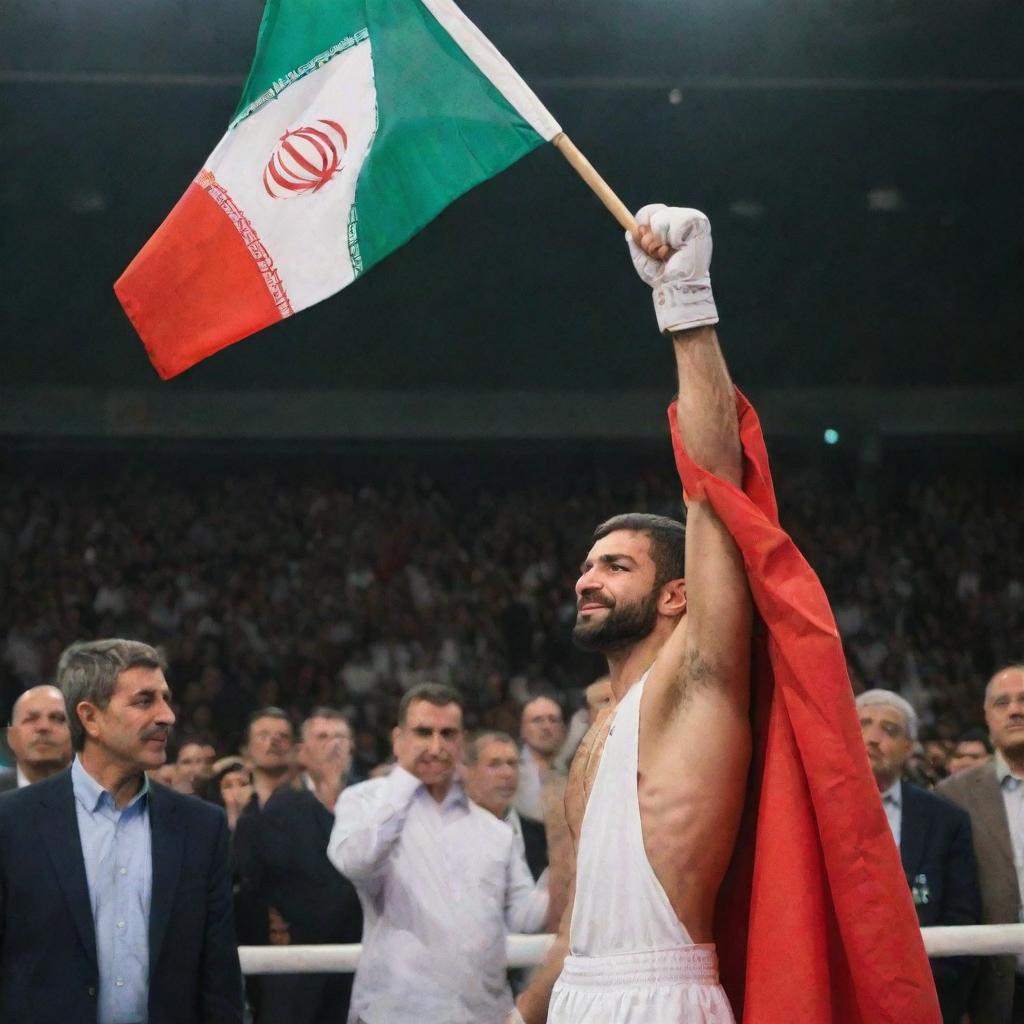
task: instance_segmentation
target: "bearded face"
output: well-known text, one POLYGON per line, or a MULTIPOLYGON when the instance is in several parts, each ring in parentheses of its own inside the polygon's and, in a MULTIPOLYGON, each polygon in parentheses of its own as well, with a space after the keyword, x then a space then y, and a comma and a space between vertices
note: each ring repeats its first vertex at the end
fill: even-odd
POLYGON ((646 638, 654 629, 657 622, 658 591, 653 590, 643 598, 615 600, 610 594, 589 594, 578 602, 578 613, 573 632, 574 643, 583 650, 605 654, 627 648, 646 638), (588 611, 583 610, 585 602, 588 611), (602 606, 595 610, 594 605, 602 606))

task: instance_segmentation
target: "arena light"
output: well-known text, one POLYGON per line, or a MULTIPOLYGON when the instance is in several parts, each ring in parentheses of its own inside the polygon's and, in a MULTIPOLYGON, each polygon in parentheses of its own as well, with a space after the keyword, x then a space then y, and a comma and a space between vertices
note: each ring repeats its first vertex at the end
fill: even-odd
POLYGON ((832 446, 838 444, 840 437, 839 432, 833 428, 826 428, 823 434, 824 444, 832 446))

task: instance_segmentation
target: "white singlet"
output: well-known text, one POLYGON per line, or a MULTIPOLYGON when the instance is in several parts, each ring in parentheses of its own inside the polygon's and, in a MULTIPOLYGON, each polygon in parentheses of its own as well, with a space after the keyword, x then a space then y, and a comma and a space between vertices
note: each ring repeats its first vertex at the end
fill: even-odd
POLYGON ((643 840, 637 786, 640 705, 646 674, 616 707, 584 814, 578 849, 576 891, 570 929, 570 951, 551 998, 547 1024, 736 1024, 718 977, 715 945, 695 945, 677 916, 647 857, 643 840))

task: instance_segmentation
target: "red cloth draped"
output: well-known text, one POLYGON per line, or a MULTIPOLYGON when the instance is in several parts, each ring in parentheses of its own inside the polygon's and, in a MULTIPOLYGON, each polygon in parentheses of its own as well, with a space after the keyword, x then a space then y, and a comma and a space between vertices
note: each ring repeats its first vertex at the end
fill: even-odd
POLYGON ((779 524, 766 449, 757 414, 737 390, 737 406, 744 457, 743 491, 703 470, 687 456, 679 436, 674 402, 668 411, 676 464, 688 499, 707 499, 741 550, 759 620, 755 628, 752 673, 753 758, 747 803, 734 857, 720 894, 715 925, 723 981, 739 1021, 751 1024, 940 1024, 941 1016, 911 897, 865 752, 841 643, 829 603, 817 576, 779 524))

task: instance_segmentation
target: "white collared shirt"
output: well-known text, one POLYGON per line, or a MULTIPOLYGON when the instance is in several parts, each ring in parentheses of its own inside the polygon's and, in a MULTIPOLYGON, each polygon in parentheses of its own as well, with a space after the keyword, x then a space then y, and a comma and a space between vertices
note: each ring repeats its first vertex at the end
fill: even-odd
POLYGON ((23 788, 31 784, 30 781, 24 773, 20 765, 16 765, 16 770, 17 788, 23 788))
POLYGON ((883 807, 891 829, 897 848, 900 849, 902 818, 902 788, 901 781, 897 780, 891 787, 881 793, 883 807))
MULTIPOLYGON (((1019 899, 1024 902, 1024 779, 1013 774, 1001 752, 997 750, 994 756, 994 764, 997 777, 1000 783, 1009 830, 1018 884, 1019 899)), ((1024 954, 1017 954, 1017 975, 1024 974, 1024 954)))
POLYGON ((331 862, 356 885, 364 911, 363 951, 354 982, 349 1020, 375 1024, 500 1024, 513 1006, 506 975, 505 933, 538 931, 543 925, 547 900, 536 900, 534 884, 509 826, 468 800, 457 782, 439 805, 415 776, 396 766, 389 776, 350 787, 339 796, 327 852, 331 862))
POLYGON ((513 805, 516 811, 521 815, 543 823, 544 818, 542 792, 546 774, 527 745, 522 745, 520 752, 520 765, 519 782, 513 805))

